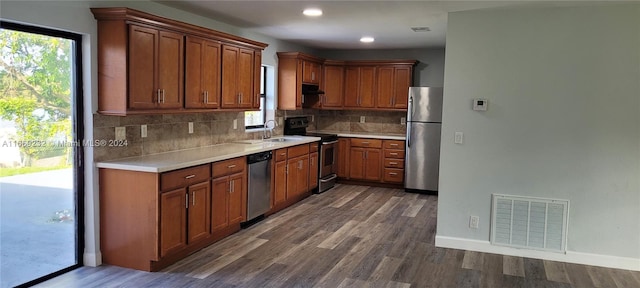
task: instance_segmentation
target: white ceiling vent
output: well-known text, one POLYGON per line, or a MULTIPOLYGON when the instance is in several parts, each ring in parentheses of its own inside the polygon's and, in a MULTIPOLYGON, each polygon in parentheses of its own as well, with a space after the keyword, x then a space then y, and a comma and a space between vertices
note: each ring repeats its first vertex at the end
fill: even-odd
POLYGON ((566 242, 569 200, 538 198, 493 194, 491 224, 491 244, 521 248, 526 248, 564 253, 566 249, 566 242))
POLYGON ((415 32, 428 32, 432 30, 428 27, 411 27, 411 31, 412 30, 415 32))

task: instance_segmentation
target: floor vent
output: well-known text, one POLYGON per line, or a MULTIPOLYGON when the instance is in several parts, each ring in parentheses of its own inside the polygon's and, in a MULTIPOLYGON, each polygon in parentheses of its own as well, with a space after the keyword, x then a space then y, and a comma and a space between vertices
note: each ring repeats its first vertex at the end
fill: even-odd
POLYGON ((496 245, 533 249, 565 253, 566 249, 569 200, 538 198, 493 194, 491 224, 491 244, 496 245))

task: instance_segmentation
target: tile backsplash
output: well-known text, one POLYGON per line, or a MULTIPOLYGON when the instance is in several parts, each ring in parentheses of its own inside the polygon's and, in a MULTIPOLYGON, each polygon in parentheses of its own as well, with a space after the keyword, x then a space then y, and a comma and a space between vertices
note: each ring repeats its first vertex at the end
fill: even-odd
MULTIPOLYGON (((253 139, 260 139, 262 135, 262 129, 255 132, 246 132, 244 126, 244 112, 216 112, 210 113, 151 115, 110 116, 94 114, 94 140, 110 140, 115 139, 115 128, 125 126, 127 145, 118 147, 100 146, 94 147, 94 161, 104 161, 122 158, 147 155, 212 145, 240 140, 253 139), (147 137, 141 138, 141 125, 147 125, 147 137), (192 134, 188 133, 188 122, 193 122, 194 129, 192 134), (233 120, 237 120, 237 129, 233 129, 233 120)), ((276 119, 300 116, 306 116, 315 121, 310 121, 308 130, 322 130, 347 133, 404 134, 406 126, 400 124, 400 118, 406 116, 406 112, 366 111, 351 111, 347 110, 331 111, 307 109, 292 111, 279 110, 275 111, 276 119), (360 116, 365 116, 365 123, 360 123, 360 116)), ((273 132, 274 137, 283 134, 283 125, 278 125, 273 132)))
MULTIPOLYGON (((148 115, 134 115, 123 117, 94 114, 94 140, 108 140, 115 139, 115 127, 125 126, 127 145, 120 147, 94 147, 94 161, 103 161, 121 158, 154 154, 230 142, 237 140, 258 139, 262 136, 261 131, 253 133, 246 133, 244 126, 244 112, 217 112, 213 113, 183 114, 148 115), (141 125, 147 125, 147 137, 141 138, 141 125), (194 129, 192 134, 188 133, 188 122, 193 122, 194 129), (237 120, 237 129, 233 129, 233 120, 237 120)), ((279 134, 275 130, 273 134, 279 134)))
POLYGON ((406 131, 406 125, 401 124, 401 118, 406 116, 406 112, 402 111, 373 111, 351 110, 337 110, 333 111, 325 110, 320 110, 316 117, 318 118, 317 125, 317 130, 332 131, 346 133, 361 133, 384 134, 397 134, 404 135, 406 131), (361 116, 365 116, 365 123, 360 123, 361 116))

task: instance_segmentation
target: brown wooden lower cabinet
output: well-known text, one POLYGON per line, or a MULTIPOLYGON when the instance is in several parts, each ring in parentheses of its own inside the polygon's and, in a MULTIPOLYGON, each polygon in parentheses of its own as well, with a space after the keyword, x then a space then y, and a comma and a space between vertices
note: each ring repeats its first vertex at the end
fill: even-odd
POLYGON ((389 140, 358 138, 340 138, 338 146, 338 178, 345 180, 352 180, 355 182, 378 183, 386 183, 395 185, 404 183, 404 159, 405 155, 404 146, 404 141, 400 140, 389 140))
MULTIPOLYGON (((310 144, 304 144, 288 148, 276 150, 274 158, 273 172, 272 207, 270 213, 274 213, 287 207, 306 197, 310 194, 310 153, 310 144)), ((317 152, 314 151, 316 159, 314 160, 317 166, 317 152)), ((317 167, 315 173, 317 174, 317 167)))
POLYGON ((226 229, 240 223, 246 219, 247 180, 246 171, 246 157, 240 157, 224 161, 217 162, 213 164, 213 173, 214 177, 212 181, 213 198, 212 200, 213 206, 211 219, 212 223, 212 231, 214 232, 226 229))

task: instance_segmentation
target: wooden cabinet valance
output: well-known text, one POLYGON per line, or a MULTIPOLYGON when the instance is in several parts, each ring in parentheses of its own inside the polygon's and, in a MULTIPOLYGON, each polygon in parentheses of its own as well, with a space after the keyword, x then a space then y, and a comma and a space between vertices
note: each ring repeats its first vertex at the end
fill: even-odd
POLYGON ((259 109, 259 78, 261 66, 261 52, 267 44, 225 33, 127 8, 90 8, 98 24, 98 112, 102 114, 116 115, 196 112, 211 112, 219 109, 250 110, 259 109))

